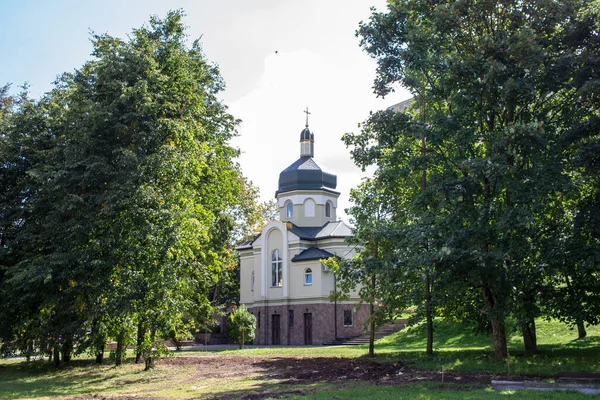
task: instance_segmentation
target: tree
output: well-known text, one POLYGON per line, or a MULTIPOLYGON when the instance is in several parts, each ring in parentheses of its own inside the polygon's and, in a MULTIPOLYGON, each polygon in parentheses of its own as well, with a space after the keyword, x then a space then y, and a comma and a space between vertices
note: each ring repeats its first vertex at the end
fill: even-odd
POLYGON ((230 339, 235 342, 239 343, 239 348, 243 349, 245 343, 253 340, 255 336, 256 324, 256 317, 245 308, 247 307, 243 304, 229 315, 228 320, 228 334, 230 339))
POLYGON ((211 291, 234 262, 230 237, 236 221, 232 216, 243 191, 243 178, 234 158, 239 153, 228 144, 238 124, 215 95, 224 87, 217 68, 206 60, 198 40, 187 46, 182 11, 170 11, 164 19, 152 17, 148 26, 134 30, 127 41, 106 35, 93 35, 94 59, 76 71, 58 78, 55 88, 39 101, 24 102, 11 119, 21 122, 9 125, 12 146, 27 150, 30 143, 35 150, 14 161, 5 158, 1 162, 17 172, 16 164, 27 164, 26 181, 18 186, 6 201, 19 216, 1 226, 17 226, 9 245, 15 255, 2 284, 1 319, 8 321, 5 338, 11 340, 16 332, 28 332, 36 341, 51 340, 56 362, 60 350, 69 358, 71 350, 84 351, 91 345, 100 354, 109 331, 117 340, 117 365, 138 327, 138 348, 149 369, 153 366, 160 340, 189 321, 208 321, 217 307, 211 291), (90 328, 94 340, 85 334, 90 328))
MULTIPOLYGON (((483 311, 493 332, 495 356, 502 358, 507 356, 504 318, 515 310, 520 320, 527 352, 536 352, 534 318, 539 312, 541 279, 547 278, 546 260, 536 256, 539 223, 552 200, 568 189, 570 177, 564 171, 560 139, 573 125, 574 119, 585 120, 593 115, 595 109, 581 107, 581 89, 590 73, 581 67, 591 55, 598 36, 592 21, 596 11, 584 10, 584 4, 576 1, 557 2, 549 0, 492 2, 400 0, 388 2, 388 13, 374 13, 368 23, 362 23, 358 32, 363 48, 379 63, 374 88, 377 95, 385 96, 399 83, 414 93, 417 106, 425 113, 426 145, 424 154, 412 154, 401 166, 384 167, 391 170, 418 167, 422 161, 427 165, 427 188, 420 193, 403 193, 401 204, 423 204, 420 213, 415 206, 410 219, 429 227, 426 237, 440 240, 431 250, 439 254, 434 263, 443 280, 456 286, 446 292, 461 296, 479 290, 483 311)), ((388 135, 382 131, 379 136, 364 132, 364 143, 384 154, 399 135, 410 135, 409 131, 388 135)))

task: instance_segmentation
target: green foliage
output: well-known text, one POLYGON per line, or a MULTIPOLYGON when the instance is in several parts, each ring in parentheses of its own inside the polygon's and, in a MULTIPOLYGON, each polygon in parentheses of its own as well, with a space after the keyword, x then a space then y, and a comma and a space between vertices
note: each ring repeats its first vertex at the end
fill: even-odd
MULTIPOLYGON (((198 40, 188 47, 181 11, 170 11, 164 19, 152 17, 148 26, 134 30, 127 41, 105 34, 92 36, 94 58, 73 73, 60 76, 54 89, 37 102, 28 98, 26 93, 12 99, 4 88, 0 93, 0 139, 0 179, 7 190, 0 195, 0 312, 2 341, 14 343, 20 351, 30 347, 68 350, 75 344, 78 353, 90 348, 100 352, 109 335, 126 347, 136 328, 142 326, 151 349, 158 338, 189 324, 201 324, 211 319, 218 306, 218 286, 233 279, 236 265, 231 238, 237 215, 247 215, 236 211, 247 186, 234 159, 239 152, 229 145, 238 124, 216 96, 224 86, 217 68, 206 60, 198 40)), ((124 346, 116 358, 120 363, 124 346)))
POLYGON ((228 335, 231 340, 240 344, 239 345, 240 349, 242 349, 245 343, 253 340, 255 336, 256 326, 256 317, 246 309, 246 305, 242 304, 233 312, 228 316, 228 335))
POLYGON ((362 127, 362 132, 343 137, 358 167, 377 166, 373 177, 352 194, 358 205, 350 210, 360 236, 360 231, 381 231, 391 245, 380 258, 389 259, 386 267, 397 287, 390 285, 378 294, 395 308, 394 298, 405 299, 406 291, 425 316, 434 307, 446 316, 478 321, 482 329, 492 328, 496 357, 507 357, 505 318, 513 314, 522 330, 526 351, 535 352, 535 318, 543 313, 594 323, 598 275, 598 241, 593 235, 591 213, 586 212, 597 174, 593 173, 598 141, 596 92, 599 42, 597 9, 579 1, 436 2, 414 0, 388 2, 387 13, 373 13, 369 21, 360 25, 361 46, 378 62, 375 93, 384 96, 400 83, 415 95, 412 105, 402 113, 384 111, 372 114, 362 127), (377 203, 385 212, 374 228, 361 217, 361 198, 382 200, 377 203), (382 194, 373 197, 374 188, 382 194))

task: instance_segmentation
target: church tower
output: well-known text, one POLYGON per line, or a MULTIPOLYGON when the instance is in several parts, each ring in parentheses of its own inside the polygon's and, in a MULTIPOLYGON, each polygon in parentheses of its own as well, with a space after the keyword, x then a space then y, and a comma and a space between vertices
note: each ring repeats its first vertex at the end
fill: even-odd
POLYGON ((314 153, 314 134, 310 132, 308 122, 308 110, 306 110, 307 116, 305 128, 300 134, 300 158, 280 173, 278 189, 275 195, 277 200, 280 213, 280 221, 290 222, 298 226, 313 227, 319 227, 329 222, 336 221, 337 201, 340 193, 335 191, 337 184, 337 176, 322 170, 313 159, 314 153))

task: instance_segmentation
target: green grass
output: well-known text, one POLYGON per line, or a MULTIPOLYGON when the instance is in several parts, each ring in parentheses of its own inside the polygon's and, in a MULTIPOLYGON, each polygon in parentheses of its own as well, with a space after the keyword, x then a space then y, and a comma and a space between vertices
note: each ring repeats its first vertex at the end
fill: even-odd
POLYGON ((416 367, 428 369, 439 369, 465 371, 484 371, 498 373, 551 375, 561 371, 600 371, 600 326, 588 327, 588 337, 577 340, 577 332, 558 322, 541 320, 536 321, 539 355, 527 356, 523 355, 522 336, 508 324, 508 337, 509 357, 507 361, 497 360, 493 357, 493 347, 491 335, 475 335, 470 328, 464 325, 436 319, 434 337, 434 356, 428 356, 424 354, 426 343, 424 326, 421 325, 401 331, 380 340, 376 343, 376 352, 382 361, 393 361, 404 360, 416 367))
MULTIPOLYGON (((460 386, 428 382, 402 385, 375 384, 368 382, 333 382, 289 383, 283 384, 265 372, 239 374, 233 373, 225 378, 207 375, 196 365, 178 365, 160 364, 151 372, 142 372, 143 366, 134 364, 131 355, 122 367, 116 368, 108 364, 98 366, 88 357, 79 357, 57 371, 47 361, 0 360, 0 399, 53 399, 91 394, 145 398, 185 399, 213 397, 242 397, 249 394, 321 399, 387 398, 446 399, 532 399, 588 399, 585 395, 563 392, 518 392, 498 393, 481 386, 460 386)), ((424 355, 425 342, 423 326, 407 329, 382 339, 376 343, 377 362, 401 362, 411 367, 435 370, 484 371, 502 375, 508 379, 515 375, 530 374, 550 376, 561 371, 600 371, 600 328, 588 327, 588 337, 581 340, 576 338, 576 332, 557 322, 537 321, 538 343, 541 353, 534 356, 523 356, 521 335, 510 327, 508 340, 510 356, 507 361, 493 359, 492 337, 474 335, 468 326, 435 320, 434 356, 424 355)), ((348 347, 249 348, 242 351, 232 350, 212 353, 184 351, 176 354, 185 356, 201 353, 211 355, 221 354, 225 357, 251 357, 257 360, 270 360, 280 358, 323 357, 338 357, 355 358, 366 357, 367 346, 348 347)))
POLYGON ((377 385, 369 383, 359 383, 307 393, 303 395, 289 395, 288 399, 304 399, 327 400, 366 399, 391 400, 414 399, 429 400, 437 399, 460 400, 465 399, 480 400, 509 400, 513 399, 518 400, 551 399, 562 400, 589 399, 589 395, 572 392, 566 392, 562 391, 554 392, 527 391, 511 392, 496 392, 489 388, 470 388, 466 385, 457 389, 437 384, 423 383, 403 385, 377 385))

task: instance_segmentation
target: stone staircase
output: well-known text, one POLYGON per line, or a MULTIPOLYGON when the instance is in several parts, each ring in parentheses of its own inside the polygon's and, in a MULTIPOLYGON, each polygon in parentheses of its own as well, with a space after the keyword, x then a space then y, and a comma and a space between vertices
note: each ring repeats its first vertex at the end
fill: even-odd
MULTIPOLYGON (((398 319, 393 321, 388 322, 378 328, 375 332, 375 340, 377 340, 394 333, 399 331, 405 327, 408 321, 407 319, 398 319)), ((346 345, 348 346, 368 344, 370 339, 370 333, 368 332, 363 335, 351 338, 339 339, 329 342, 323 344, 327 346, 346 345)))

